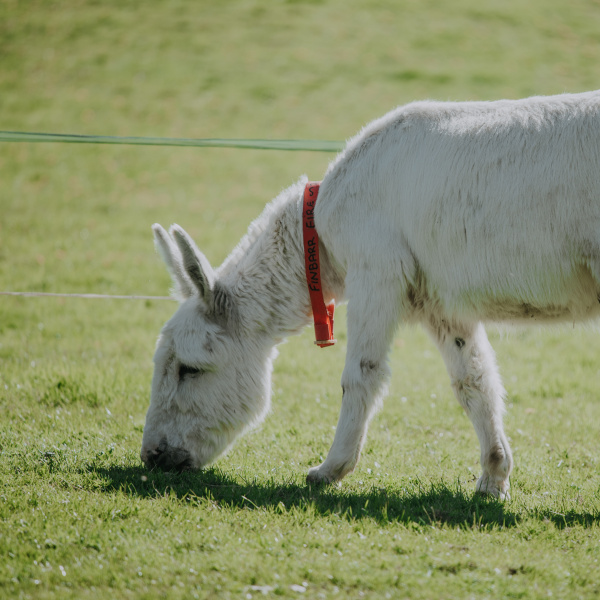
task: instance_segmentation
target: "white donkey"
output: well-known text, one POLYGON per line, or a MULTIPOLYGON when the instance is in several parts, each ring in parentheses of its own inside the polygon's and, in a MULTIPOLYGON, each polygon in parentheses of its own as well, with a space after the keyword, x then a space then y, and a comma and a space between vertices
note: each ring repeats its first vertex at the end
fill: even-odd
MULTIPOLYGON (((504 391, 482 321, 581 321, 600 315, 600 92, 509 101, 462 103, 418 102, 399 108, 365 127, 331 164, 322 181, 314 218, 319 237, 324 300, 347 301, 348 337, 341 412, 332 447, 325 461, 307 472, 310 482, 333 482, 351 472, 357 464, 369 422, 384 396, 388 374, 387 355, 398 323, 421 322, 442 352, 456 396, 474 425, 480 443, 482 472, 475 489, 502 498, 507 497, 513 457, 503 429, 504 391)), ((246 430, 264 418, 270 403, 270 380, 276 345, 289 335, 300 332, 311 320, 311 305, 306 281, 302 226, 303 179, 282 192, 264 211, 222 266, 215 271, 182 228, 173 225, 170 234, 155 224, 155 240, 171 274, 182 304, 163 329, 156 350, 151 402, 144 431, 141 458, 150 468, 202 468, 222 453, 246 430)))

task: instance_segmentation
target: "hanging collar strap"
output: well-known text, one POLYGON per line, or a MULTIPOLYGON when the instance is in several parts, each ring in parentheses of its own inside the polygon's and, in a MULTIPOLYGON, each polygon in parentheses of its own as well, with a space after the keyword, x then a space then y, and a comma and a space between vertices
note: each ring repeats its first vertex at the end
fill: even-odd
POLYGON ((333 326, 334 306, 333 302, 326 307, 322 290, 320 269, 319 250, 319 240, 314 221, 314 211, 319 191, 320 182, 309 182, 305 186, 303 208, 303 234, 306 277, 312 307, 316 339, 315 344, 321 347, 332 346, 336 341, 333 337, 333 326))

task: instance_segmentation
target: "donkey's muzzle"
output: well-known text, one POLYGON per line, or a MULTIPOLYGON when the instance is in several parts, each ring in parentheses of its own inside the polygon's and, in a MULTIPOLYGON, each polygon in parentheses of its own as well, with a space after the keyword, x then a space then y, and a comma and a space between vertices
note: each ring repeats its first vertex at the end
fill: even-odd
POLYGON ((159 469, 165 471, 182 471, 191 469, 192 465, 192 461, 190 453, 185 449, 169 446, 166 439, 162 439, 158 446, 154 449, 149 449, 143 459, 146 465, 150 469, 159 469))

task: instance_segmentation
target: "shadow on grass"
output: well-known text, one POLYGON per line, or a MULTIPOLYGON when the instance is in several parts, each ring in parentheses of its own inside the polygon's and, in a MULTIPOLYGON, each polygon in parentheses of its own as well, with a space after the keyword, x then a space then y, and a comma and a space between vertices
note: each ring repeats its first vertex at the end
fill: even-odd
POLYGON ((290 511, 297 510, 324 515, 335 515, 349 521, 367 518, 383 523, 398 522, 419 527, 433 524, 464 528, 478 528, 512 527, 518 525, 519 516, 510 510, 510 505, 485 497, 465 492, 458 483, 453 489, 442 483, 423 486, 412 480, 409 489, 392 490, 375 487, 362 491, 341 487, 300 485, 293 482, 236 481, 215 468, 197 473, 174 473, 150 472, 141 467, 90 467, 89 471, 97 475, 101 481, 99 488, 110 493, 115 491, 143 498, 159 498, 170 496, 192 504, 213 503, 223 508, 251 510, 273 510, 284 514, 290 511))

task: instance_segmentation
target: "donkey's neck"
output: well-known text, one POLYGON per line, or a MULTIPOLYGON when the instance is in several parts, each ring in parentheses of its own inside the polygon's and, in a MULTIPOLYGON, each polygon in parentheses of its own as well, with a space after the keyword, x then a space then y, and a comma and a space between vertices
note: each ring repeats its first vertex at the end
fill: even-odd
MULTIPOLYGON (((306 278, 304 256, 302 224, 302 203, 303 183, 297 183, 281 193, 250 226, 248 233, 219 269, 218 277, 234 296, 240 326, 249 333, 268 334, 276 343, 289 335, 297 333, 311 321, 312 312, 306 278)), ((322 285, 326 303, 333 299, 341 301, 343 296, 343 277, 335 266, 326 248, 321 245, 320 250, 322 285)))

